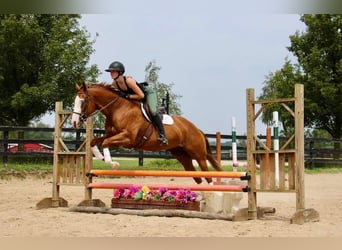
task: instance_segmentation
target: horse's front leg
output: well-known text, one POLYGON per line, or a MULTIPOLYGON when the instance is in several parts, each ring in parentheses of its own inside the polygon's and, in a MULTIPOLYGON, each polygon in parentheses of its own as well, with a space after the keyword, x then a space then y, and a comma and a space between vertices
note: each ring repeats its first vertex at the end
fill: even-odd
POLYGON ((104 157, 100 151, 97 145, 104 143, 102 142, 109 136, 101 136, 103 137, 94 138, 90 143, 91 149, 93 154, 97 159, 102 160, 104 159, 104 157))
POLYGON ((108 164, 110 164, 113 168, 117 169, 119 167, 119 163, 115 162, 112 162, 111 156, 110 154, 109 147, 115 147, 131 145, 131 141, 129 135, 130 134, 126 131, 119 133, 107 138, 105 138, 102 144, 104 155, 104 161, 108 164))
POLYGON ((92 147, 103 143, 103 142, 106 138, 111 137, 106 135, 101 137, 95 138, 93 139, 90 144, 91 146, 92 147))
POLYGON ((112 160, 109 149, 108 147, 104 148, 103 149, 104 155, 101 153, 97 145, 102 144, 104 140, 111 136, 106 135, 105 136, 97 138, 94 138, 91 142, 91 149, 93 154, 97 159, 102 160, 103 160, 110 166, 114 169, 118 169, 120 166, 121 165, 117 162, 112 160))
POLYGON ((118 147, 123 146, 123 147, 135 144, 133 142, 132 144, 130 133, 127 132, 129 131, 123 131, 119 133, 105 139, 102 144, 103 148, 114 147, 118 147))

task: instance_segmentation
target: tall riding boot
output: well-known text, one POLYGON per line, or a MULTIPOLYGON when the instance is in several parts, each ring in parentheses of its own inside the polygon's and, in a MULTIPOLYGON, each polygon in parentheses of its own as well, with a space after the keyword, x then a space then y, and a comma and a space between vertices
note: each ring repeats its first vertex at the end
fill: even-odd
POLYGON ((158 131, 160 136, 157 140, 161 141, 163 145, 164 144, 167 145, 168 143, 168 141, 166 137, 164 128, 161 120, 158 114, 154 116, 153 117, 153 122, 156 127, 158 131))

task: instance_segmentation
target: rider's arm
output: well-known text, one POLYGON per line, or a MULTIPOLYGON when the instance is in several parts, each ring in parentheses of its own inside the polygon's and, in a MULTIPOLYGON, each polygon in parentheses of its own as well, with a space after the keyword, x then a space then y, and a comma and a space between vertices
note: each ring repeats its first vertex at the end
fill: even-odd
POLYGON ((136 83, 136 82, 133 78, 127 77, 126 80, 126 82, 129 88, 133 90, 135 93, 136 94, 131 94, 129 97, 129 99, 138 100, 140 100, 144 98, 145 97, 143 92, 136 83))

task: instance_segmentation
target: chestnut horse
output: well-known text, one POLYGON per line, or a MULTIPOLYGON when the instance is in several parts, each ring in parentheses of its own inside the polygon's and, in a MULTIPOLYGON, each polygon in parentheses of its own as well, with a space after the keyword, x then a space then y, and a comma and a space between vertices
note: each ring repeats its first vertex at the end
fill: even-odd
MULTIPOLYGON (((103 148, 116 147, 134 148, 135 149, 153 151, 168 150, 183 166, 186 171, 195 171, 192 160, 196 160, 202 171, 208 171, 207 159, 217 171, 222 171, 222 169, 212 154, 210 149, 208 140, 202 131, 189 121, 181 116, 172 116, 174 123, 171 125, 164 125, 165 130, 168 141, 168 145, 164 145, 157 141, 158 133, 151 124, 143 115, 141 109, 141 102, 127 99, 120 97, 118 93, 107 84, 99 83, 88 86, 84 83, 80 86, 76 86, 77 92, 72 122, 75 127, 77 127, 81 116, 83 120, 99 111, 103 113, 106 118, 105 125, 105 136, 93 139, 91 143, 92 147, 101 143, 103 148), (153 128, 149 137, 146 134, 148 127, 153 128)), ((193 178, 198 183, 202 183, 201 178, 193 178)), ((206 178, 208 183, 212 182, 212 178, 206 178)))

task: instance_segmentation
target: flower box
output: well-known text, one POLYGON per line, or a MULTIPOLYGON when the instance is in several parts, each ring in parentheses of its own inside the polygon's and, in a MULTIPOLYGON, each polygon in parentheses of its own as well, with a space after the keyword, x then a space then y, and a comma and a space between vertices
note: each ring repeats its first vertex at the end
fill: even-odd
POLYGON ((189 201, 186 203, 179 201, 174 201, 152 200, 144 200, 124 199, 120 199, 112 198, 111 208, 115 208, 134 209, 141 209, 139 210, 146 209, 178 209, 187 210, 200 211, 200 202, 198 201, 189 201))

